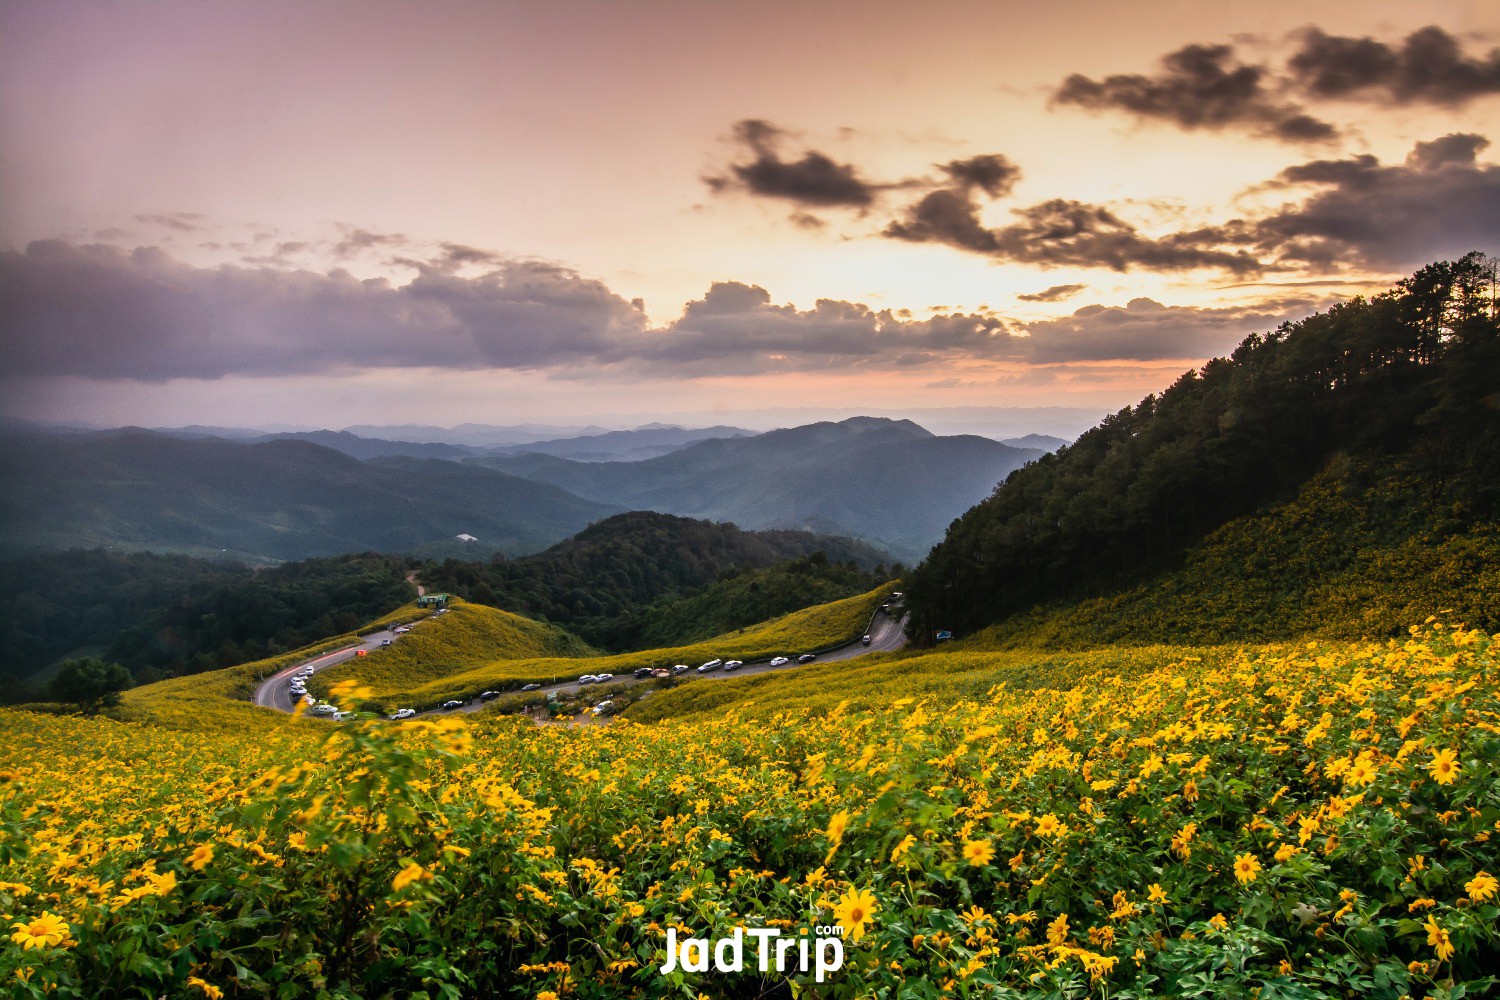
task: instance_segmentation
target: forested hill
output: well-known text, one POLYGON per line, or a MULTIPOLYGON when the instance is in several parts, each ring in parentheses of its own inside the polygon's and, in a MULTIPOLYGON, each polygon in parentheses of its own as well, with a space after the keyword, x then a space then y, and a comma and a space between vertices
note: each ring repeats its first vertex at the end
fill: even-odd
POLYGON ((868 590, 886 579, 885 554, 860 541, 796 531, 742 531, 734 525, 639 511, 610 517, 544 552, 512 561, 427 563, 420 572, 427 587, 564 625, 600 648, 623 649, 647 623, 637 614, 645 604, 669 602, 705 586, 752 569, 769 567, 794 559, 809 561, 796 579, 810 585, 783 596, 790 604, 779 613, 822 602, 827 594, 810 583, 818 577, 820 587, 836 579, 842 597, 868 590))
MULTIPOLYGON (((1012 473, 989 498, 966 513, 909 579, 908 598, 918 630, 949 629, 965 633, 1046 603, 1100 597, 1179 567, 1187 548, 1237 518, 1292 500, 1339 457, 1338 488, 1357 498, 1372 519, 1400 509, 1401 523, 1361 525, 1366 536, 1431 533, 1437 538, 1470 531, 1500 520, 1500 347, 1489 264, 1477 253, 1457 261, 1433 263, 1376 298, 1353 300, 1268 333, 1249 336, 1231 355, 1184 374, 1173 386, 1111 416, 1069 446, 1012 473)), ((1288 587, 1311 586, 1322 569, 1312 566, 1306 579, 1285 581, 1288 587)), ((1298 528, 1312 538, 1317 524, 1298 528)), ((1338 540, 1322 544, 1337 553, 1338 540)))

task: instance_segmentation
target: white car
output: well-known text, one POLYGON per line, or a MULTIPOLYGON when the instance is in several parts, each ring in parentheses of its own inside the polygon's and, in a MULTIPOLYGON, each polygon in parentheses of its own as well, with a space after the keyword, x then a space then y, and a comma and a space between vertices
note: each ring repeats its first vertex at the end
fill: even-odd
POLYGON ((785 656, 779 656, 772 659, 769 665, 773 667, 778 667, 783 666, 789 663, 790 659, 785 656))
POLYGON ((604 700, 596 705, 593 710, 596 715, 612 707, 614 704, 613 700, 604 700))
POLYGON ((707 673, 719 670, 723 665, 721 660, 715 659, 701 665, 696 669, 700 673, 707 673))
POLYGON ((578 683, 581 685, 591 684, 596 682, 600 679, 592 674, 586 674, 578 677, 578 683))
POLYGON ((688 664, 676 664, 671 669, 673 674, 678 674, 686 672, 692 669, 688 664))
POLYGON ((596 681, 601 682, 606 682, 614 679, 614 675, 610 673, 597 674, 596 681))
POLYGON ((349 711, 336 711, 332 717, 334 721, 345 721, 353 717, 354 713, 349 711))
POLYGON ((316 699, 309 694, 305 694, 302 699, 307 705, 312 705, 316 704, 316 699))
POLYGON ((331 704, 326 703, 322 703, 313 706, 312 713, 318 715, 332 715, 338 712, 337 707, 331 704))
POLYGON ((724 663, 724 670, 729 671, 736 670, 743 666, 743 661, 737 660, 729 660, 724 663))
POLYGON ((414 717, 416 714, 415 710, 408 708, 399 709, 390 719, 399 720, 414 717))
POLYGON ((409 626, 401 626, 394 629, 395 633, 399 634, 403 634, 408 632, 411 630, 409 626))

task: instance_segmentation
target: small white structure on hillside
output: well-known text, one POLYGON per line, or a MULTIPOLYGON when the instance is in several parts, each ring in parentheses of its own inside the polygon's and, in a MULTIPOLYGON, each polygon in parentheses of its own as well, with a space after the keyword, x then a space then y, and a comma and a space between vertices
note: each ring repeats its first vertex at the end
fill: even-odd
POLYGON ((465 533, 456 536, 457 540, 464 543, 470 543, 477 542, 479 539, 475 536, 465 533))

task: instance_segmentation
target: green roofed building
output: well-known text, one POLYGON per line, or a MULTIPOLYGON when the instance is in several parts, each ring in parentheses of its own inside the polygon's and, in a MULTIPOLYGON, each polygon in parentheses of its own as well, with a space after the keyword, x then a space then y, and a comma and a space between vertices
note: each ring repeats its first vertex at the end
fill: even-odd
POLYGON ((417 597, 417 603, 419 607, 445 607, 449 599, 449 595, 445 594, 430 594, 417 597))

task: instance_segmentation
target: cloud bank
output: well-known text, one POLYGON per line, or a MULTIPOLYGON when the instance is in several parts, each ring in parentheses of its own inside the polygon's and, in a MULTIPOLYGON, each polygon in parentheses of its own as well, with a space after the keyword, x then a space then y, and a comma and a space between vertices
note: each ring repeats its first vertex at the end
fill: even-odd
MULTIPOLYGON (((969 361, 1033 364, 1208 357, 1251 333, 1311 309, 1310 301, 1289 301, 1279 310, 1203 310, 1136 301, 1124 307, 1088 306, 1064 320, 1025 324, 987 313, 946 313, 920 319, 854 302, 825 299, 806 309, 775 303, 763 287, 732 281, 715 283, 672 323, 652 329, 640 308, 599 282, 546 263, 510 260, 479 251, 456 253, 465 264, 482 257, 488 270, 472 276, 455 272, 451 247, 404 284, 357 278, 342 269, 324 273, 264 266, 194 267, 158 250, 51 240, 0 253, 0 313, 8 379, 75 377, 142 381, 333 373, 408 367, 463 370, 540 370, 559 376, 674 373, 683 377, 848 370, 891 371, 969 361)), ((1059 298, 1075 289, 1060 285, 1044 294, 1059 298)))

